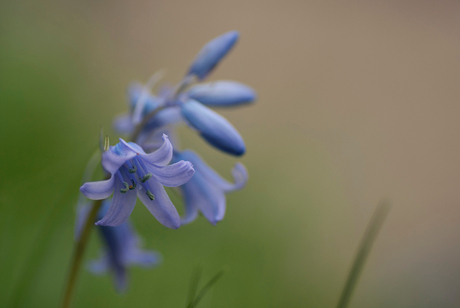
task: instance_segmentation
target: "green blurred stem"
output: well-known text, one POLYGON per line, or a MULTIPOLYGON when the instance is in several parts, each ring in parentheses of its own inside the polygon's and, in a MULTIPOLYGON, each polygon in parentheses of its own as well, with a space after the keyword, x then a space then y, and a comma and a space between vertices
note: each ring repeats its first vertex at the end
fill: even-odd
POLYGON ((223 275, 225 272, 225 270, 222 270, 219 272, 213 277, 211 279, 200 291, 196 297, 187 305, 187 308, 192 308, 196 307, 196 306, 209 290, 223 275))
POLYGON ((346 308, 348 305, 360 275, 373 244, 382 226, 384 221, 388 214, 390 207, 390 203, 387 201, 382 201, 377 207, 365 232, 349 273, 337 306, 337 308, 346 308))
POLYGON ((188 304, 187 307, 194 301, 202 273, 202 269, 201 265, 198 265, 195 269, 192 275, 191 282, 190 281, 189 295, 186 303, 188 304))
POLYGON ((93 204, 92 208, 88 216, 84 227, 80 237, 77 242, 74 251, 67 283, 62 304, 62 308, 66 308, 70 307, 71 302, 73 293, 75 288, 77 278, 82 262, 85 250, 87 246, 88 240, 98 212, 102 204, 102 200, 96 200, 93 204))

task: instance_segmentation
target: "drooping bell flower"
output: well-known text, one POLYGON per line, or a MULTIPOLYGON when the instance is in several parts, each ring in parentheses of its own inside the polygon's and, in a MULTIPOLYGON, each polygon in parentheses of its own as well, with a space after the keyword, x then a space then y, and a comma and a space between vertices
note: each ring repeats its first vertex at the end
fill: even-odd
POLYGON ((243 139, 236 129, 223 117, 195 100, 190 99, 181 105, 181 113, 183 117, 192 128, 196 129, 207 142, 219 149, 233 155, 240 156, 244 154, 246 149, 243 139))
POLYGON ((231 107, 252 102, 256 99, 256 94, 253 89, 241 83, 233 81, 227 81, 218 81, 196 85, 191 87, 187 92, 188 97, 208 106, 223 107, 231 107))
POLYGON ((181 152, 175 152, 173 161, 185 160, 189 161, 194 165, 195 173, 190 181, 179 187, 184 197, 185 214, 181 221, 182 225, 187 224, 195 220, 200 211, 210 223, 215 224, 223 219, 226 209, 226 199, 225 194, 237 190, 241 189, 247 184, 248 176, 246 169, 243 164, 237 163, 232 170, 232 174, 235 182, 231 183, 226 180, 204 162, 197 154, 190 150, 186 150, 181 152))
MULTIPOLYGON (((114 276, 114 281, 115 287, 118 292, 122 292, 126 290, 127 286, 127 267, 136 266, 147 268, 159 265, 162 259, 160 254, 154 251, 144 251, 141 247, 141 240, 138 236, 129 220, 116 227, 97 226, 103 245, 102 252, 100 258, 89 262, 88 269, 95 274, 103 274, 110 271, 114 276)), ((102 219, 109 209, 111 199, 103 200, 102 206, 97 215, 97 219, 102 219)))
POLYGON ((230 51, 237 41, 239 37, 239 33, 236 31, 230 31, 212 40, 205 45, 200 51, 193 61, 191 65, 187 74, 188 76, 193 75, 197 76, 199 80, 203 80, 215 67, 226 54, 230 51))
POLYGON ((181 161, 168 165, 172 158, 173 148, 167 136, 163 135, 163 145, 153 153, 146 154, 140 146, 131 142, 127 143, 121 137, 119 143, 102 154, 102 164, 105 170, 111 174, 109 180, 94 182, 87 182, 79 189, 87 198, 95 200, 106 199, 113 193, 113 198, 109 209, 102 219, 95 224, 104 226, 118 226, 127 220, 135 205, 137 196, 158 221, 167 227, 175 229, 180 226, 180 219, 177 211, 166 192, 163 186, 174 187, 182 185, 191 179, 194 173, 193 165, 189 162, 181 161))

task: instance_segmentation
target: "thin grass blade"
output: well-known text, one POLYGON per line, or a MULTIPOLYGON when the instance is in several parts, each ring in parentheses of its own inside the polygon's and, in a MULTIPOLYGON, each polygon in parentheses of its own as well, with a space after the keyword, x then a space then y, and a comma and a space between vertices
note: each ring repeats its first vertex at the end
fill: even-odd
POLYGON ((206 294, 213 285, 222 277, 225 272, 225 270, 221 270, 213 277, 210 280, 200 291, 194 300, 190 302, 187 308, 194 308, 206 294))
POLYGON ((375 240, 386 218, 391 207, 389 201, 386 200, 381 202, 377 207, 369 223, 359 247, 343 289, 338 303, 337 308, 343 308, 347 307, 357 283, 361 272, 375 240))

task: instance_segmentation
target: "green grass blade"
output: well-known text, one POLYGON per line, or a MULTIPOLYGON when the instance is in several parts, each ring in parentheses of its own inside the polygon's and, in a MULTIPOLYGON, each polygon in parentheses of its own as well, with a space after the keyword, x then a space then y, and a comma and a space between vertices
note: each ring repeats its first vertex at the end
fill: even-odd
POLYGON ((191 304, 194 299, 196 295, 202 272, 202 268, 201 265, 197 265, 192 274, 187 301, 188 306, 187 307, 191 304))
POLYGON ((213 277, 210 280, 201 290, 193 301, 191 301, 187 307, 188 308, 194 308, 206 294, 213 285, 222 277, 225 272, 225 270, 221 270, 213 277))
POLYGON ((375 240, 387 216, 390 209, 390 205, 388 201, 382 201, 377 207, 365 232, 359 247, 350 271, 340 297, 337 308, 343 308, 347 307, 357 283, 361 272, 375 240))

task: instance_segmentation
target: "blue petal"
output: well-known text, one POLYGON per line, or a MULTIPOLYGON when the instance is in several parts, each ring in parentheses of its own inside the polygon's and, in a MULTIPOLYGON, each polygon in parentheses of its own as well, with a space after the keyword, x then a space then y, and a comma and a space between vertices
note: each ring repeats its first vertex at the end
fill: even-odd
POLYGON ((240 83, 232 81, 217 81, 209 83, 197 85, 189 89, 188 93, 189 97, 198 101, 203 104, 210 106, 217 106, 222 107, 233 106, 253 102, 256 98, 256 93, 252 88, 240 83))
POLYGON ((138 189, 138 197, 152 214, 160 223, 169 228, 176 229, 180 227, 180 218, 178 213, 176 209, 172 203, 163 186, 157 182, 151 180, 145 183, 150 187, 151 191, 155 197, 155 200, 150 200, 146 194, 145 189, 138 189))
POLYGON ((230 31, 212 40, 205 45, 200 51, 192 63, 192 64, 187 75, 195 75, 201 80, 205 78, 213 69, 219 62, 231 49, 237 41, 239 37, 239 33, 236 31, 230 31))
POLYGON ((115 282, 115 288, 118 293, 123 293, 126 291, 128 283, 127 284, 127 280, 126 269, 123 267, 119 267, 121 268, 116 268, 114 273, 115 275, 115 279, 114 284, 115 282))
POLYGON ((162 258, 160 254, 156 252, 150 251, 146 251, 136 250, 136 251, 130 254, 127 259, 127 264, 135 264, 144 267, 151 267, 157 265, 158 265, 162 262, 162 258))
POLYGON ((236 163, 233 169, 232 170, 232 175, 234 179, 234 184, 228 183, 224 180, 223 182, 219 182, 222 189, 226 192, 230 192, 236 190, 242 189, 247 183, 248 179, 248 175, 247 170, 243 164, 241 163, 236 163))
POLYGON ((109 267, 109 263, 108 258, 106 254, 103 254, 99 259, 95 260, 89 262, 88 266, 88 270, 94 274, 100 275, 108 271, 109 267))
POLYGON ((139 156, 149 165, 165 166, 168 165, 172 158, 173 154, 173 147, 167 135, 163 134, 162 136, 163 142, 162 146, 160 148, 153 152, 149 154, 143 154, 139 156))
POLYGON ((103 200, 100 208, 96 216, 96 219, 99 220, 103 218, 105 216, 109 209, 112 202, 112 198, 108 199, 103 200))
POLYGON ((121 193, 119 189, 123 188, 121 182, 116 180, 114 195, 109 209, 102 219, 97 222, 96 225, 105 226, 118 226, 125 222, 133 210, 136 202, 136 194, 135 190, 129 190, 125 193, 121 193))
POLYGON ((245 145, 243 139, 237 131, 225 118, 208 108, 194 100, 188 100, 186 103, 182 104, 181 109, 182 115, 188 122, 188 124, 200 132, 201 136, 212 145, 225 152, 238 156, 244 154, 245 150, 245 145))
POLYGON ((189 218, 195 208, 200 210, 207 219, 213 224, 223 219, 226 208, 226 201, 224 191, 221 186, 224 184, 230 186, 235 185, 228 182, 220 176, 213 170, 196 154, 193 151, 187 150, 176 154, 175 155, 174 160, 181 159, 185 159, 197 165, 195 174, 191 180, 180 188, 182 188, 185 200, 185 207, 186 217, 183 218, 182 224, 184 224, 192 221, 193 216, 189 218))
POLYGON ((204 161, 199 155, 194 152, 190 150, 186 150, 180 153, 179 158, 185 160, 190 161, 193 165, 196 172, 201 174, 209 183, 212 183, 217 186, 225 192, 229 192, 241 189, 246 185, 248 178, 247 171, 243 164, 237 162, 232 170, 232 174, 234 179, 234 183, 231 183, 225 179, 209 166, 204 161))
POLYGON ((180 161, 171 165, 159 167, 154 165, 147 165, 148 171, 152 173, 154 178, 162 185, 168 187, 176 187, 184 184, 192 178, 194 171, 192 163, 184 161, 180 161))
POLYGON ((117 146, 122 146, 123 149, 120 151, 125 151, 126 154, 124 155, 130 155, 127 153, 133 152, 137 155, 144 154, 146 154, 142 147, 137 144, 133 142, 127 142, 125 141, 121 138, 119 138, 120 142, 117 146))
POLYGON ((112 174, 113 174, 127 161, 131 159, 136 156, 135 152, 131 150, 121 143, 119 143, 115 146, 112 146, 109 150, 102 153, 102 164, 105 170, 112 174))
POLYGON ((164 141, 162 136, 166 134, 169 140, 172 145, 173 149, 177 149, 180 147, 178 137, 173 126, 167 126, 156 130, 147 137, 144 142, 141 142, 146 152, 151 152, 159 148, 163 145, 164 141))
MULTIPOLYGON (((194 203, 188 203, 187 201, 187 196, 184 196, 186 199, 184 206, 185 208, 185 213, 183 217, 181 217, 181 219, 180 224, 183 225, 188 224, 194 221, 198 216, 198 208, 196 204, 194 203)), ((183 186, 181 189, 182 189, 183 192, 183 186)))
MULTIPOLYGON (((212 184, 214 183, 207 182, 200 173, 196 173, 192 179, 192 180, 185 184, 181 187, 184 195, 185 201, 186 213, 192 211, 187 208, 195 209, 198 208, 208 221, 214 225, 224 217, 226 202, 224 192, 217 187, 212 184)), ((191 218, 186 216, 183 220, 182 224, 193 221, 191 218)))
POLYGON ((80 191, 88 198, 94 200, 99 200, 107 198, 111 195, 114 189, 115 179, 113 175, 108 180, 93 182, 89 182, 85 183, 80 187, 80 191))

